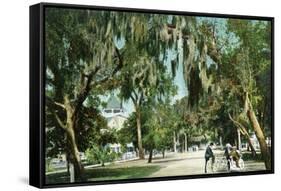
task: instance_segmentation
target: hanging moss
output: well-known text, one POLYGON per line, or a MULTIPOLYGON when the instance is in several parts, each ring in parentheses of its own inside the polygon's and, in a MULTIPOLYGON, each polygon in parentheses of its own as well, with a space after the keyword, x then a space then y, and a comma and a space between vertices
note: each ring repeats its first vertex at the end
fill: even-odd
POLYGON ((194 108, 192 107, 197 106, 201 95, 202 95, 203 91, 202 90, 202 83, 200 78, 199 77, 199 72, 198 66, 195 66, 195 68, 191 68, 190 75, 189 83, 188 84, 189 95, 188 97, 189 99, 188 104, 189 102, 189 107, 194 108))

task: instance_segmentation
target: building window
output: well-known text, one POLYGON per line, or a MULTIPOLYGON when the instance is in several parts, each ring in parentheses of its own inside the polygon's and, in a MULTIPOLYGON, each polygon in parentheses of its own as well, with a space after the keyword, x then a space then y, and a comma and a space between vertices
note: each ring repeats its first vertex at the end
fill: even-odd
POLYGON ((120 109, 115 109, 114 108, 113 113, 119 113, 120 111, 120 109))

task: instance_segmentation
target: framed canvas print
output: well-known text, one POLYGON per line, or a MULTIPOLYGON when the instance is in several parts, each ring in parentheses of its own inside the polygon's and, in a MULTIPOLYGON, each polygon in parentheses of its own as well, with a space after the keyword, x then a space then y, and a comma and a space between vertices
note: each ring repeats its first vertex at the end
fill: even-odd
POLYGON ((248 16, 154 10, 76 5, 42 3, 30 6, 30 184, 39 188, 150 181, 266 174, 274 172, 274 71, 274 19, 270 17, 248 16))

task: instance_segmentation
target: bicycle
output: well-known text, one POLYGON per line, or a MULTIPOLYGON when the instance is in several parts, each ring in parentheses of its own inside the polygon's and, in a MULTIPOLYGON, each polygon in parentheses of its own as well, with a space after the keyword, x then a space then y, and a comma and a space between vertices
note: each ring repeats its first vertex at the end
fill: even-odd
POLYGON ((238 162, 239 167, 237 166, 235 161, 231 158, 232 159, 229 159, 230 168, 228 170, 231 172, 243 171, 245 167, 245 165, 244 160, 240 157, 239 161, 238 162))
POLYGON ((245 167, 245 165, 244 161, 241 156, 238 163, 239 165, 239 167, 236 166, 236 162, 231 158, 227 160, 225 156, 217 156, 214 164, 212 170, 213 168, 213 172, 221 172, 228 171, 226 172, 243 171, 245 167), (229 162, 229 166, 228 168, 228 164, 229 162))
POLYGON ((215 157, 213 158, 209 158, 211 159, 207 161, 207 167, 206 165, 207 172, 204 173, 207 173, 212 172, 212 173, 216 172, 215 166, 216 158, 215 157))
POLYGON ((227 169, 227 161, 225 157, 217 157, 217 161, 216 159, 214 167, 215 171, 221 171, 227 169))

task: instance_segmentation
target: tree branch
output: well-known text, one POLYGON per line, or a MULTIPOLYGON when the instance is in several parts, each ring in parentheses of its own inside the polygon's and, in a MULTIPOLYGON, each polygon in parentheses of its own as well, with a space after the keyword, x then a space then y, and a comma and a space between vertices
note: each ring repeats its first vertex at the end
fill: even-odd
POLYGON ((115 47, 115 49, 116 55, 119 61, 117 65, 114 69, 112 73, 106 77, 102 79, 96 83, 94 84, 101 84, 107 81, 115 75, 123 66, 123 61, 121 57, 121 55, 117 47, 115 47))
POLYGON ((138 104, 141 105, 142 99, 143 101, 144 93, 142 91, 138 101, 138 104))
POLYGON ((94 70, 89 73, 88 75, 84 75, 83 79, 84 78, 87 78, 82 88, 81 89, 80 94, 79 92, 77 100, 75 104, 74 117, 77 114, 81 107, 83 103, 87 97, 89 93, 92 88, 91 84, 93 79, 93 76, 99 71, 101 67, 100 66, 96 66, 94 70))
POLYGON ((130 95, 130 97, 132 100, 135 106, 137 106, 137 103, 136 99, 132 96, 134 95, 130 95))
POLYGON ((82 88, 80 93, 78 95, 77 102, 76 100, 74 114, 73 116, 76 116, 86 98, 93 87, 98 84, 101 84, 107 81, 112 77, 121 69, 123 65, 123 61, 122 60, 121 55, 117 47, 115 47, 115 51, 119 61, 117 66, 116 66, 111 74, 100 80, 95 83, 92 83, 93 79, 93 78, 101 68, 100 65, 96 66, 94 70, 87 75, 84 75, 84 78, 87 78, 86 82, 84 83, 84 87, 82 88))
POLYGON ((239 128, 240 132, 245 136, 246 136, 247 139, 250 147, 251 149, 252 155, 255 156, 256 154, 255 148, 253 147, 250 136, 245 127, 243 126, 245 125, 243 125, 237 121, 236 121, 232 118, 230 114, 229 113, 229 117, 232 122, 233 120, 234 125, 239 128))
POLYGON ((64 109, 66 109, 64 105, 64 104, 58 102, 54 102, 54 104, 59 106, 64 109))
POLYGON ((135 97, 134 96, 136 102, 138 99, 138 95, 135 90, 136 89, 132 89, 132 92, 135 97))
POLYGON ((249 138, 249 135, 245 127, 240 123, 232 118, 230 114, 228 114, 230 119, 234 124, 235 126, 239 128, 240 132, 244 135, 248 136, 249 138))
POLYGON ((65 124, 64 124, 56 113, 54 113, 55 117, 57 121, 60 126, 61 127, 65 130, 67 128, 65 124))

